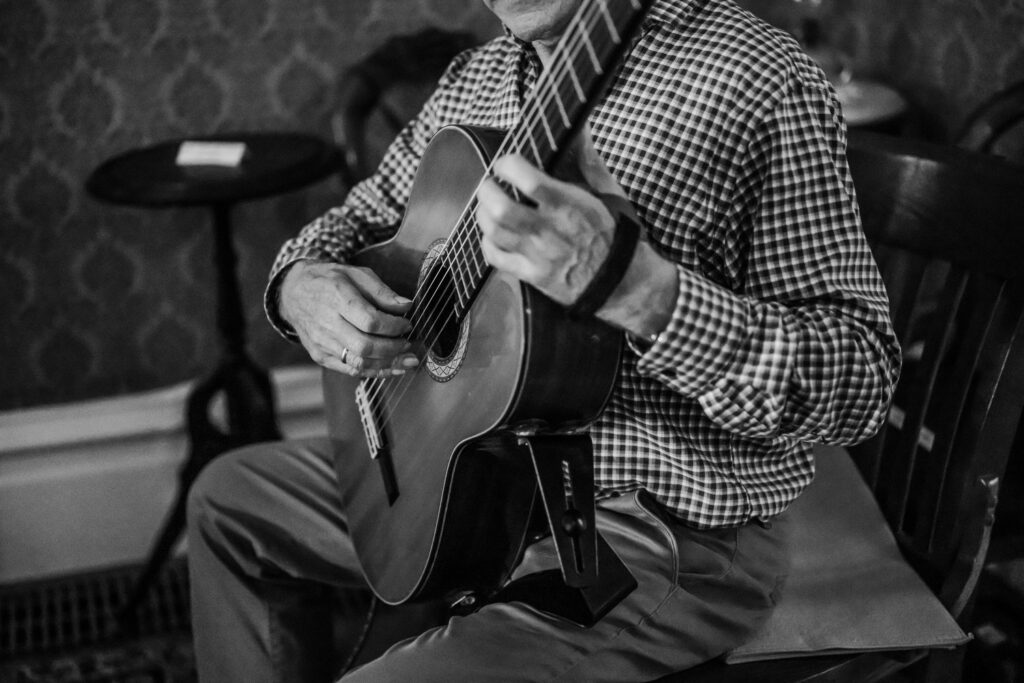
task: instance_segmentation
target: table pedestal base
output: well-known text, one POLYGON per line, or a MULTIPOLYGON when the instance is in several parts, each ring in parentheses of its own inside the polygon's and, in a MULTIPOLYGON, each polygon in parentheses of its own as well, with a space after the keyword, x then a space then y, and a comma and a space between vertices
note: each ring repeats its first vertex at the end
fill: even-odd
POLYGON ((166 518, 144 566, 125 603, 119 608, 117 620, 123 631, 134 631, 137 625, 137 608, 152 585, 184 530, 187 498, 191 485, 203 467, 220 454, 248 444, 281 439, 275 415, 273 390, 268 375, 245 355, 223 360, 214 373, 191 390, 187 403, 186 420, 191 449, 179 472, 179 485, 175 501, 166 518), (210 420, 213 403, 222 393, 227 432, 210 420))

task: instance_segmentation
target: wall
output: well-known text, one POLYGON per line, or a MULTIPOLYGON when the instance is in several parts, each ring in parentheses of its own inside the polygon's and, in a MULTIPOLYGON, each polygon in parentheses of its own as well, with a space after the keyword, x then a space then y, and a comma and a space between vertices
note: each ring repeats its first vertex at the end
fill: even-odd
MULTIPOLYGON (((1024 81, 1024 0, 824 0, 822 12, 832 41, 849 56, 855 73, 883 80, 898 88, 909 99, 914 111, 916 130, 921 136, 938 141, 951 141, 973 108, 993 93, 1013 83, 1024 81)), ((741 0, 740 4, 776 23, 784 24, 810 3, 781 0, 741 0)))
MULTIPOLYGON (((178 492, 178 473, 189 447, 181 406, 193 383, 187 382, 153 391, 61 405, 0 413, 0 517, 0 585, 110 566, 136 564, 146 558, 178 492)), ((290 439, 324 434, 323 398, 319 371, 311 365, 273 369, 271 376, 278 404, 278 418, 283 434, 290 439)), ((212 416, 217 424, 223 424, 223 406, 216 405, 212 416)))
MULTIPOLYGON (((496 22, 477 0, 0 0, 0 321, 0 410, 122 394, 172 385, 210 371, 218 357, 213 295, 212 240, 207 213, 200 209, 145 210, 104 205, 87 196, 82 185, 92 168, 116 153, 169 138, 222 131, 278 129, 308 131, 327 137, 339 77, 346 67, 389 36, 433 25, 467 28, 483 36, 496 32, 496 22)), ((333 178, 288 196, 241 205, 235 213, 240 275, 251 349, 260 365, 273 367, 306 361, 304 352, 278 339, 263 319, 261 296, 267 272, 278 246, 307 220, 338 201, 345 189, 333 178)))

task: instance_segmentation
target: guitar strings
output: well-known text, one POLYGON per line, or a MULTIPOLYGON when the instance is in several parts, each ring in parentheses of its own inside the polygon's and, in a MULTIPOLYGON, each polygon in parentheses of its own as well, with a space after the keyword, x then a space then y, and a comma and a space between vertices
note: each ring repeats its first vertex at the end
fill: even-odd
MULTIPOLYGON (((479 250, 475 248, 479 240, 473 240, 477 226, 471 224, 468 230, 464 229, 470 222, 464 213, 448 243, 439 255, 426 276, 426 294, 420 297, 423 304, 410 318, 414 325, 422 326, 425 322, 428 326, 446 322, 435 317, 424 320, 424 314, 416 315, 420 310, 430 316, 438 297, 449 293, 444 273, 449 272, 458 275, 464 270, 456 267, 443 268, 443 263, 453 267, 459 256, 466 256, 475 271, 474 275, 479 278, 485 276, 487 265, 481 262, 479 250)), ((563 75, 571 70, 572 64, 571 57, 580 55, 579 45, 587 40, 587 34, 576 32, 564 46, 564 51, 570 53, 570 60, 558 61, 547 84, 552 86, 541 90, 537 99, 537 108, 528 110, 523 124, 535 124, 537 119, 544 120, 540 113, 551 114, 553 101, 564 113, 564 107, 559 100, 558 85, 569 85, 563 75)), ((588 5, 587 10, 573 19, 577 26, 602 10, 611 27, 613 26, 605 4, 588 5)), ((512 146, 524 151, 527 145, 513 135, 501 148, 512 146)), ((475 209, 476 202, 472 201, 467 209, 475 209)), ((531 136, 527 136, 532 146, 537 151, 531 136)), ((458 295, 458 283, 451 279, 458 295)), ((612 40, 618 42, 618 34, 613 34, 612 40)), ((552 153, 559 147, 552 145, 552 153)), ((450 312, 452 308, 448 307, 443 309, 450 312)))
MULTIPOLYGON (((522 123, 527 125, 514 132, 527 132, 526 140, 517 139, 515 135, 509 136, 500 149, 496 157, 507 151, 507 147, 512 146, 515 151, 528 152, 526 142, 539 155, 533 136, 528 134, 531 126, 535 126, 537 120, 544 121, 544 114, 553 119, 550 113, 553 109, 567 119, 564 102, 575 94, 579 105, 586 102, 578 96, 582 91, 578 83, 574 86, 562 76, 567 72, 572 75, 573 58, 580 55, 579 44, 588 42, 587 32, 577 32, 562 46, 569 55, 570 59, 557 61, 547 84, 553 86, 540 91, 537 98, 537 108, 528 111, 522 123), (562 86, 568 91, 569 97, 559 94, 562 86), (553 101, 557 109, 550 106, 553 101), (574 45, 572 39, 578 39, 574 45)), ((467 260, 471 260, 477 277, 484 276, 488 267, 485 262, 481 262, 479 250, 475 248, 480 241, 471 239, 476 236, 475 224, 468 230, 461 230, 469 221, 465 213, 438 259, 452 264, 459 255, 468 255, 467 260)), ((592 15, 599 12, 605 17, 612 46, 619 44, 621 40, 608 9, 607 2, 589 4, 574 20, 577 25, 592 17, 587 16, 587 10, 592 15)), ((432 281, 426 288, 432 294, 443 292, 444 282, 443 275, 440 284, 432 281)), ((591 49, 593 59, 597 60, 597 53, 608 47, 608 42, 602 41, 591 49)), ((450 268, 455 275, 463 272, 460 268, 450 268)), ((632 5, 639 10, 641 4, 633 0, 632 5)), ((475 197, 468 208, 475 210, 475 197)), ((559 147, 552 144, 552 153, 556 153, 559 147)), ((440 269, 435 269, 428 274, 442 273, 440 269)))
MULTIPOLYGON (((417 310, 410 319, 415 324, 423 323, 422 316, 415 315, 421 310, 432 311, 431 306, 435 301, 435 297, 444 294, 445 282, 441 268, 436 267, 437 262, 446 262, 450 266, 455 266, 454 262, 459 255, 468 255, 477 277, 482 277, 486 271, 486 264, 481 264, 475 247, 479 241, 473 240, 475 226, 471 225, 465 229, 470 222, 467 215, 475 214, 476 201, 474 196, 449 239, 426 278, 430 281, 425 283, 426 297, 420 296, 425 306, 417 310)), ((558 94, 556 87, 542 89, 537 98, 538 108, 543 107, 545 112, 550 109, 550 104, 558 94)), ((536 108, 528 111, 521 124, 533 124, 538 119, 542 118, 536 108)), ((499 149, 498 156, 506 152, 510 142, 515 142, 514 135, 508 138, 499 149)), ((556 66, 558 72, 564 72, 571 66, 571 62, 559 61, 556 66)), ((577 24, 581 24, 586 17, 584 12, 572 19, 577 24)), ((556 80, 555 87, 560 76, 554 69, 549 80, 556 80)), ((586 9, 596 12, 595 6, 602 3, 591 3, 586 9)), ((569 38, 580 36, 585 40, 585 34, 574 32, 569 38)), ((519 141, 517 149, 525 149, 526 145, 519 141)), ((576 48, 567 41, 564 49, 576 48)), ((452 267, 449 271, 458 273, 461 269, 452 267)), ((427 320, 431 324, 437 320, 427 320)))
MULTIPOLYGON (((472 232, 464 229, 468 225, 466 211, 464 213, 444 248, 437 258, 437 262, 453 265, 459 256, 468 254, 468 259, 475 270, 474 276, 483 276, 486 265, 479 260, 477 251, 473 249, 472 232)), ((444 270, 433 265, 426 277, 425 287, 421 286, 421 305, 410 319, 415 325, 434 321, 423 319, 423 310, 428 313, 432 310, 431 306, 444 291, 445 279, 437 276, 444 270)), ((524 123, 537 118, 536 113, 528 109, 528 117, 524 119, 524 123)), ((472 201, 467 209, 474 209, 476 202, 472 201)), ((582 22, 582 16, 573 18, 578 23, 582 22)), ((450 268, 451 271, 460 272, 459 268, 450 268)), ((564 69, 560 62, 558 66, 560 71, 564 69)), ((545 100, 541 98, 537 101, 542 104, 545 100)), ((548 94, 546 89, 542 94, 548 94)), ((552 98, 548 98, 549 104, 552 98)), ((508 146, 507 141, 504 147, 508 146)))
MULTIPOLYGON (((560 60, 552 71, 551 78, 554 82, 546 84, 554 86, 540 92, 537 99, 538 107, 528 111, 522 122, 528 131, 530 126, 535 124, 537 120, 544 121, 541 111, 546 114, 552 111, 551 102, 555 103, 557 110, 565 115, 565 106, 561 103, 569 98, 559 95, 559 85, 565 85, 570 95, 574 94, 573 89, 562 75, 566 72, 573 74, 572 65, 572 58, 568 60, 560 60)), ((457 227, 444 251, 443 258, 446 254, 450 263, 453 259, 451 251, 457 256, 468 245, 477 276, 483 276, 483 272, 477 257, 476 242, 470 239, 472 232, 458 230, 467 222, 464 214, 463 219, 457 227)), ((537 152, 537 148, 532 135, 526 135, 526 141, 517 141, 514 135, 502 145, 496 157, 507 151, 506 147, 513 146, 516 151, 527 151, 526 142, 530 142, 530 146, 537 152), (516 144, 509 145, 510 141, 516 144)), ((602 10, 608 22, 613 43, 620 42, 619 36, 613 27, 614 25, 606 8, 606 3, 602 2, 598 4, 590 4, 585 9, 597 12, 602 10)), ((564 50, 570 52, 570 57, 581 54, 577 49, 579 41, 574 45, 567 41, 564 50)), ((577 38, 586 43, 587 33, 579 33, 568 37, 577 38)), ((574 18, 575 23, 582 23, 586 16, 585 12, 574 18)), ((552 153, 556 152, 558 147, 553 146, 552 153)), ((577 98, 581 105, 584 100, 577 98)))
MULTIPOLYGON (((456 283, 451 283, 457 300, 453 303, 448 296, 444 265, 453 273, 456 269, 454 259, 461 254, 471 261, 481 282, 475 284, 478 289, 491 266, 479 262, 479 226, 475 223, 476 192, 464 209, 449 238, 427 271, 421 289, 420 301, 410 317, 413 332, 420 328, 425 333, 435 332, 433 339, 423 341, 426 349, 432 348, 456 315, 455 304, 461 305, 456 283)), ((503 141, 493 159, 498 158, 510 150, 527 153, 527 142, 537 155, 538 151, 530 131, 553 111, 564 116, 565 108, 558 87, 567 84, 566 74, 575 75, 573 60, 581 54, 589 39, 585 32, 577 29, 586 21, 592 25, 602 13, 607 21, 612 46, 621 42, 610 15, 606 0, 598 0, 587 5, 570 23, 570 32, 563 43, 558 46, 554 55, 555 66, 539 84, 533 107, 528 107, 518 126, 503 141)), ((407 392, 413 378, 406 375, 364 378, 365 390, 371 401, 383 401, 391 412, 407 392)), ((607 49, 608 43, 591 44, 590 49, 595 55, 607 49)), ((491 174, 493 158, 487 165, 481 182, 491 174)), ((549 143, 553 155, 560 147, 549 143)), ((579 95, 570 86, 570 95, 579 95)), ((641 4, 632 0, 635 9, 641 4)), ((475 289, 467 292, 471 299, 475 289)))
MULTIPOLYGON (((526 144, 521 138, 524 131, 535 152, 537 147, 529 134, 530 128, 551 111, 552 101, 560 108, 565 106, 559 101, 554 101, 559 97, 558 86, 565 83, 564 74, 572 71, 573 59, 581 54, 579 47, 589 41, 587 34, 573 29, 556 51, 555 58, 565 57, 567 52, 568 59, 559 59, 545 80, 540 83, 534 107, 528 109, 519 126, 503 142, 494 158, 506 153, 509 146, 516 151, 526 151, 526 144)), ((469 202, 448 241, 427 272, 424 279, 432 281, 425 288, 429 293, 421 298, 421 304, 410 318, 414 330, 424 322, 418 311, 427 311, 426 315, 431 315, 438 297, 443 295, 445 287, 443 274, 433 277, 437 273, 443 273, 438 262, 447 259, 450 266, 454 254, 464 253, 467 245, 470 249, 479 244, 479 238, 474 242, 471 238, 476 236, 480 228, 468 216, 475 218, 476 194, 469 202)), ((403 375, 390 377, 384 376, 364 379, 366 392, 372 401, 384 401, 392 411, 408 390, 413 378, 403 375)), ((608 22, 610 37, 614 44, 620 42, 604 0, 590 4, 572 20, 571 26, 578 27, 586 19, 593 21, 596 13, 603 12, 608 22)), ((450 305, 439 313, 445 319, 435 316, 426 320, 431 325, 441 322, 435 329, 440 331, 425 346, 429 349, 435 344, 445 326, 451 323, 455 312, 450 305)), ((471 255, 479 277, 483 279, 489 266, 478 263, 476 249, 471 255)), ((606 48, 607 44, 591 45, 591 51, 595 53, 606 48)), ((553 154, 559 149, 556 145, 551 145, 553 154)), ((636 7, 640 6, 637 2, 631 2, 636 7)), ((493 161, 486 168, 492 167, 493 161)))
MULTIPOLYGON (((471 208, 475 211, 475 197, 467 208, 437 260, 453 265, 455 258, 461 254, 468 254, 477 277, 483 277, 488 266, 480 261, 478 257, 479 251, 474 248, 479 242, 471 239, 475 234, 473 225, 468 230, 463 230, 469 222, 467 214, 471 208)), ((553 82, 544 84, 553 86, 540 91, 537 98, 538 107, 527 111, 527 116, 523 119, 522 124, 535 124, 537 119, 543 120, 540 112, 548 113, 552 110, 551 103, 555 102, 558 109, 564 112, 564 106, 560 100, 567 99, 559 95, 558 86, 568 84, 562 76, 567 70, 571 73, 572 60, 558 61, 548 80, 553 82)), ((443 270, 433 265, 426 278, 430 280, 424 289, 430 293, 421 299, 427 306, 418 310, 431 310, 430 305, 435 302, 435 296, 442 295, 444 288, 444 276, 434 277, 443 270)), ((606 2, 590 3, 572 22, 580 25, 587 16, 587 10, 591 15, 601 11, 607 20, 613 43, 618 43, 620 40, 608 11, 606 2)), ((587 40, 587 34, 577 32, 566 37, 570 39, 578 39, 576 46, 569 40, 561 47, 572 56, 579 55, 578 44, 587 40)), ((512 135, 504 142, 496 156, 500 156, 512 142, 518 151, 526 151, 526 144, 512 135)), ((410 319, 415 323, 421 323, 423 319, 416 317, 416 310, 410 319)), ((536 149, 531 136, 527 136, 532 148, 536 149)), ((451 271, 460 272, 459 268, 450 268, 451 271)), ((553 146, 552 153, 556 152, 558 147, 553 146)), ((436 319, 427 322, 435 323, 436 319)), ((640 7, 635 1, 634 6, 640 7)))

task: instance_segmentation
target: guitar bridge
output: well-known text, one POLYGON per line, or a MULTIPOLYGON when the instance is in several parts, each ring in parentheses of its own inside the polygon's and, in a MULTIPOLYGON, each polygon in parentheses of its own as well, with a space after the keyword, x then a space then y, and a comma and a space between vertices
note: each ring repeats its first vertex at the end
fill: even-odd
POLYGON ((360 419, 370 452, 371 458, 377 459, 384 449, 383 435, 379 423, 377 412, 367 389, 367 380, 363 379, 358 385, 356 391, 356 401, 360 419))
POLYGON ((385 491, 389 504, 393 505, 398 496, 398 489, 392 462, 389 451, 387 450, 377 408, 367 386, 369 380, 363 379, 356 388, 355 397, 362 427, 370 453, 370 457, 378 463, 385 491))

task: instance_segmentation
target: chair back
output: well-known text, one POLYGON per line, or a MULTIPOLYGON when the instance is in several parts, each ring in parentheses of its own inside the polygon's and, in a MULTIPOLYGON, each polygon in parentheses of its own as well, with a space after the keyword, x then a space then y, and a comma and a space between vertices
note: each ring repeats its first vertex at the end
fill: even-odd
POLYGON ((963 621, 986 551, 998 491, 1024 402, 1024 169, 991 156, 871 134, 852 132, 848 155, 864 226, 890 296, 894 325, 904 350, 904 366, 887 423, 877 436, 852 450, 905 555, 953 614, 963 621))
POLYGON ((1024 163, 1024 80, 996 93, 972 112, 956 138, 958 146, 965 149, 997 155, 1018 163, 1024 163))
POLYGON ((430 28, 416 33, 394 36, 346 70, 339 85, 339 110, 332 119, 334 141, 343 149, 345 163, 341 177, 347 188, 371 174, 387 147, 408 121, 412 119, 434 88, 445 69, 456 54, 476 44, 478 40, 470 33, 430 28))

